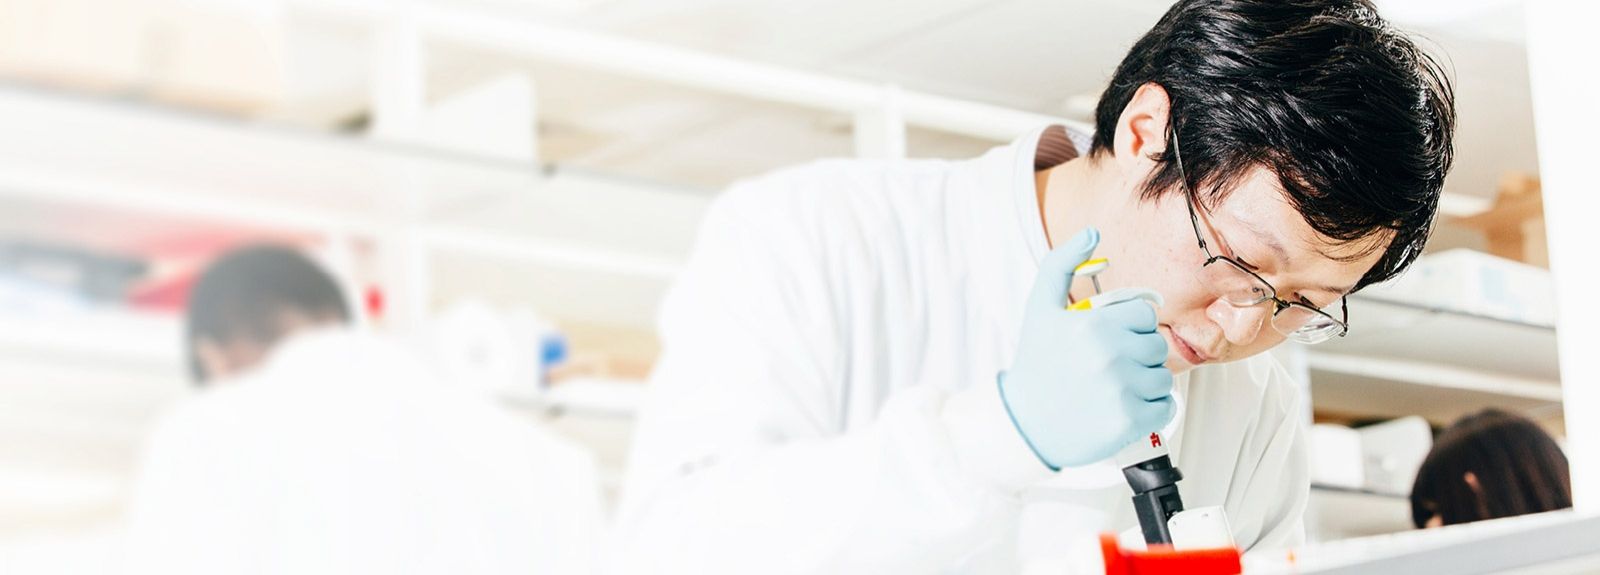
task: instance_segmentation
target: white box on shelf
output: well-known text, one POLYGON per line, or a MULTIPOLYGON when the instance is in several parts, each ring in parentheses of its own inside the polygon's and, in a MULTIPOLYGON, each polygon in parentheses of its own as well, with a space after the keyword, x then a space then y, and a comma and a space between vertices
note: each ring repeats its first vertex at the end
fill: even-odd
POLYGON ((1352 489, 1361 489, 1365 484, 1362 439, 1360 432, 1345 426, 1329 424, 1314 424, 1311 430, 1310 447, 1312 483, 1319 485, 1352 489))
POLYGON ((1382 493, 1409 494, 1420 466, 1432 448, 1432 430, 1427 420, 1418 416, 1409 416, 1363 427, 1357 430, 1364 456, 1365 488, 1382 493))
POLYGON ((1448 250, 1423 256, 1410 270, 1392 282, 1375 286, 1369 291, 1370 295, 1389 300, 1543 326, 1554 326, 1556 313, 1553 294, 1553 284, 1549 270, 1465 248, 1448 250))

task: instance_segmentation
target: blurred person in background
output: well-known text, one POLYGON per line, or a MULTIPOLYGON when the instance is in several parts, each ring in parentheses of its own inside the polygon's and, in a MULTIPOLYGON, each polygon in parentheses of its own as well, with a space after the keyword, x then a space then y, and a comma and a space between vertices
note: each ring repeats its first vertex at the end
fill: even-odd
POLYGON ((1572 508, 1571 489, 1567 458, 1555 440, 1531 420, 1496 409, 1488 409, 1462 418, 1441 433, 1419 470, 1410 498, 1413 521, 1418 528, 1428 528, 1572 508))
POLYGON ((261 246, 229 252, 205 270, 194 287, 187 306, 187 350, 193 375, 204 390, 164 416, 149 439, 131 505, 124 559, 130 573, 192 573, 588 573, 602 521, 591 456, 459 386, 441 380, 409 350, 352 325, 347 300, 334 279, 306 257, 288 248, 261 246))

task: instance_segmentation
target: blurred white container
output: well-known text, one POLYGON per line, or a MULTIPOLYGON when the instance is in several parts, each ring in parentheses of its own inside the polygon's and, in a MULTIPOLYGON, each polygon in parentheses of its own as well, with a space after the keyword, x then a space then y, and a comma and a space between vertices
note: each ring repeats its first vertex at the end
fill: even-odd
POLYGON ((503 312, 481 301, 467 300, 453 305, 438 316, 427 329, 427 344, 437 365, 447 379, 476 387, 491 395, 508 398, 533 400, 542 397, 548 366, 564 357, 564 341, 553 325, 541 319, 531 310, 523 308, 503 312))
POLYGON ((1310 456, 1313 483, 1322 486, 1404 495, 1409 493, 1420 465, 1432 448, 1432 430, 1423 417, 1410 416, 1355 429, 1341 425, 1317 424, 1312 427, 1310 456))
POLYGON ((1232 548, 1236 546, 1223 506, 1207 506, 1188 509, 1176 514, 1168 520, 1168 526, 1172 537, 1174 549, 1181 551, 1207 549, 1232 548))
POLYGON ((1468 249, 1453 249, 1423 256, 1410 270, 1395 281, 1373 287, 1368 293, 1384 299, 1538 325, 1554 325, 1556 312, 1553 295, 1553 284, 1549 270, 1468 249))
POLYGON ((1363 427, 1358 430, 1362 447, 1365 473, 1365 487, 1370 490, 1386 493, 1409 494, 1420 466, 1432 447, 1432 429, 1423 417, 1411 416, 1363 427))
POLYGON ((1359 489, 1365 485, 1364 458, 1361 433, 1356 430, 1342 425, 1324 424, 1314 424, 1311 431, 1310 442, 1311 477, 1313 484, 1340 488, 1359 489))

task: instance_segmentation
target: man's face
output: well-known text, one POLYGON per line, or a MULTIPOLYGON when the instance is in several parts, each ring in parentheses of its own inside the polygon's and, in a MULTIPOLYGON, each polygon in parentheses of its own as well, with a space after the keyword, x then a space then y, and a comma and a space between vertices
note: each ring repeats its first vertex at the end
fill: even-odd
MULTIPOLYGON (((1125 190, 1105 190, 1127 200, 1113 207, 1096 222, 1103 235, 1095 256, 1109 258, 1111 265, 1100 277, 1103 288, 1149 287, 1164 295, 1165 304, 1158 312, 1160 330, 1169 345, 1167 365, 1176 374, 1201 364, 1234 361, 1265 351, 1286 340, 1270 323, 1274 307, 1269 301, 1250 307, 1237 307, 1225 301, 1201 270, 1207 256, 1198 245, 1187 207, 1188 196, 1179 190, 1152 201, 1140 201, 1138 189, 1131 185, 1125 190)), ((1377 248, 1351 262, 1337 260, 1366 250, 1371 244, 1363 240, 1350 245, 1332 245, 1314 231, 1287 200, 1275 174, 1258 167, 1221 204, 1207 208, 1196 205, 1200 232, 1212 254, 1229 256, 1247 266, 1273 286, 1281 298, 1291 301, 1307 300, 1338 317, 1338 300, 1383 254, 1377 248)), ((1088 282, 1075 282, 1074 297, 1093 295, 1088 282)), ((1127 178, 1125 182, 1142 182, 1142 178, 1127 178)))

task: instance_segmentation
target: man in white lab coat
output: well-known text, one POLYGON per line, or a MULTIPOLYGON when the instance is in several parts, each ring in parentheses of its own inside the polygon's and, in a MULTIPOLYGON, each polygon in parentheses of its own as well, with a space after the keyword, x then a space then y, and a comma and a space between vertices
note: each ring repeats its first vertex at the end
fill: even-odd
POLYGON ((1098 105, 1093 134, 1049 126, 969 161, 823 161, 738 183, 710 207, 688 265, 664 302, 660 325, 664 349, 636 436, 618 532, 617 571, 660 573, 868 573, 1013 572, 1058 558, 1081 536, 1136 527, 1128 486, 1109 456, 1136 437, 1162 428, 1185 478, 1178 486, 1188 507, 1223 505, 1238 545, 1249 550, 1301 543, 1308 493, 1303 396, 1266 351, 1290 338, 1312 343, 1344 334, 1346 294, 1396 275, 1414 260, 1426 239, 1451 159, 1453 94, 1437 63, 1381 20, 1366 0, 1181 0, 1127 54, 1098 105), (1060 309, 1095 293, 1087 281, 1071 281, 1075 265, 1094 257, 1110 258, 1100 282, 1107 290, 1142 286, 1165 296, 1159 311, 1137 301, 1084 312, 1060 309))
POLYGON ((601 516, 592 458, 586 452, 536 428, 455 382, 447 384, 405 347, 348 326, 350 315, 336 282, 305 257, 284 248, 258 247, 233 251, 208 268, 190 295, 187 337, 194 376, 207 388, 163 417, 150 438, 130 510, 124 567, 131 573, 170 575, 177 573, 448 573, 509 574, 590 572, 601 516))

